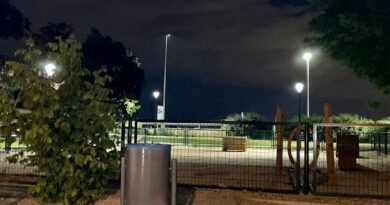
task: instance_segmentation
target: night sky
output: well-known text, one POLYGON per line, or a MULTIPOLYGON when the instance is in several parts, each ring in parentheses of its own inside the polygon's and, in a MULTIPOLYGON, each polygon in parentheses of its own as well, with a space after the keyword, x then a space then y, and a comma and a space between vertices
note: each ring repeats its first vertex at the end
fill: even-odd
MULTIPOLYGON (((303 40, 308 36, 307 23, 317 14, 304 5, 290 5, 285 1, 279 0, 279 6, 272 5, 268 0, 173 0, 166 1, 156 0, 74 0, 64 1, 42 0, 14 0, 10 1, 29 18, 35 31, 49 22, 67 22, 76 29, 76 37, 82 42, 92 26, 122 42, 139 58, 146 73, 146 82, 141 99, 142 109, 138 116, 142 118, 151 118, 153 104, 152 91, 158 88, 162 93, 165 33, 171 33, 168 50, 167 99, 167 118, 183 120, 213 120, 220 119, 231 113, 253 111, 266 115, 270 120, 274 119, 277 104, 285 108, 287 119, 297 114, 297 95, 293 87, 296 81, 306 81, 306 64, 301 58, 304 49, 303 40)), ((311 103, 311 113, 321 114, 324 101, 331 102, 335 113, 354 113, 377 119, 390 115, 390 97, 382 95, 380 90, 366 80, 357 78, 349 69, 342 68, 330 60, 316 48, 311 65, 310 85, 311 103), (366 103, 371 100, 381 101, 381 107, 376 110, 370 109, 366 103)), ((0 41, 0 53, 5 54, 10 53, 24 42, 0 41)), ((305 111, 305 96, 301 107, 305 111)))

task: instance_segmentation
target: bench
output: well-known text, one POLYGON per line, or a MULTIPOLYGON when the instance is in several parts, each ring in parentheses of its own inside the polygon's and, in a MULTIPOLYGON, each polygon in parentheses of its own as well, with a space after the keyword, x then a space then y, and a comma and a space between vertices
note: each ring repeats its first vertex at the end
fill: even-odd
POLYGON ((221 150, 225 151, 232 150, 237 151, 241 151, 245 152, 247 148, 247 137, 230 136, 228 137, 223 137, 223 149, 221 150))

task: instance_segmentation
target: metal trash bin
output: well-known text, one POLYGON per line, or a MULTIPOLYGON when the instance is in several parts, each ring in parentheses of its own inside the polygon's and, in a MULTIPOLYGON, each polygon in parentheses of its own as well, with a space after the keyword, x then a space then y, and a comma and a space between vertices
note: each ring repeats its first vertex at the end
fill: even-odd
POLYGON ((124 162, 123 184, 122 190, 123 197, 121 197, 123 201, 122 204, 127 205, 169 205, 171 196, 170 173, 171 151, 171 145, 153 144, 129 144, 126 150, 124 162))

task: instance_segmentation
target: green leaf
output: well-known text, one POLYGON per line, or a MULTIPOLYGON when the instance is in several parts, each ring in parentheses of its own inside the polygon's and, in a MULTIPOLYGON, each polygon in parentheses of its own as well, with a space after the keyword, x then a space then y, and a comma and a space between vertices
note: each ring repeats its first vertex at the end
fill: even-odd
POLYGON ((75 155, 75 160, 76 164, 80 166, 84 164, 84 157, 82 155, 78 154, 75 155))

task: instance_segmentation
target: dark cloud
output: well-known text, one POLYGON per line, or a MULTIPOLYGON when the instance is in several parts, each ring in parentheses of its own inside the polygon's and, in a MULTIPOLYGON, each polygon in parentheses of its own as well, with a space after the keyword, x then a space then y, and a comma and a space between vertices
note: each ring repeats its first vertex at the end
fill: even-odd
MULTIPOLYGON (((300 57, 304 47, 302 42, 307 35, 307 23, 316 15, 306 6, 302 6, 305 1, 293 0, 288 1, 246 0, 173 0, 169 1, 151 0, 79 0, 62 1, 42 0, 28 1, 24 0, 11 1, 29 17, 35 29, 49 22, 60 22, 65 21, 73 25, 79 38, 84 39, 89 28, 93 26, 116 39, 125 43, 140 59, 147 76, 147 82, 142 99, 143 108, 142 116, 151 116, 151 101, 150 94, 153 89, 161 89, 164 47, 164 34, 169 33, 173 34, 169 42, 168 66, 167 115, 172 118, 203 119, 215 119, 231 112, 252 111, 262 112, 272 118, 276 105, 283 105, 291 116, 295 112, 296 95, 292 87, 297 80, 306 81, 305 64, 300 57)), ((390 114, 390 99, 365 80, 359 79, 347 69, 340 67, 318 51, 312 62, 311 79, 312 111, 320 113, 324 101, 331 101, 336 112, 352 112, 371 116, 382 117, 390 114), (380 100, 383 106, 376 112, 370 111, 367 106, 368 100, 380 100)), ((8 51, 17 44, 0 42, 8 51)))

